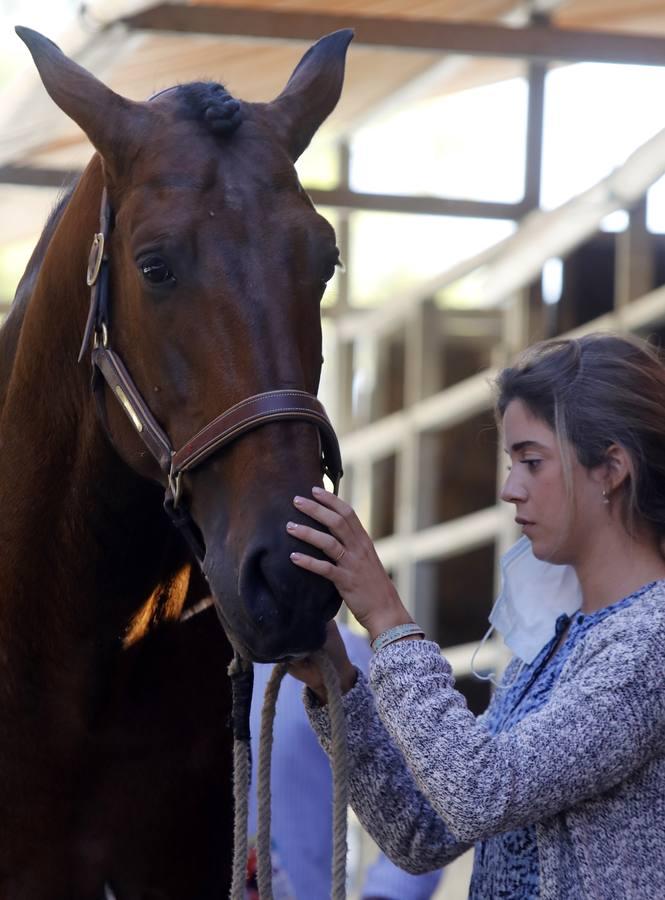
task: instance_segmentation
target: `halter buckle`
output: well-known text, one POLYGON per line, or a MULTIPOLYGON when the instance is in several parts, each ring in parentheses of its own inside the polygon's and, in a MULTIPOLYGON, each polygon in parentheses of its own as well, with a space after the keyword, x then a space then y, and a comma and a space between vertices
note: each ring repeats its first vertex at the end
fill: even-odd
POLYGON ((100 270, 103 259, 105 247, 105 237, 103 233, 99 232, 94 235, 90 251, 86 276, 87 285, 91 287, 96 283, 100 270))
POLYGON ((107 349, 108 345, 108 331, 106 323, 102 322, 100 330, 95 330, 93 338, 93 349, 97 349, 100 345, 107 349), (101 342, 100 339, 100 331, 101 333, 101 342))
POLYGON ((182 476, 182 471, 175 469, 173 462, 172 461, 168 477, 168 486, 173 498, 173 508, 175 509, 178 505, 181 493, 182 483, 181 484, 182 476))

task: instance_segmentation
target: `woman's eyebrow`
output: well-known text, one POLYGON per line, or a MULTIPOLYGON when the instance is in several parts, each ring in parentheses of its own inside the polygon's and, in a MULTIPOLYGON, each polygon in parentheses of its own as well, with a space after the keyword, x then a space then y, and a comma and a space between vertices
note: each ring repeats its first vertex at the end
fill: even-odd
POLYGON ((534 440, 524 440, 513 444, 510 452, 516 453, 526 449, 536 449, 544 451, 548 449, 546 446, 534 440))

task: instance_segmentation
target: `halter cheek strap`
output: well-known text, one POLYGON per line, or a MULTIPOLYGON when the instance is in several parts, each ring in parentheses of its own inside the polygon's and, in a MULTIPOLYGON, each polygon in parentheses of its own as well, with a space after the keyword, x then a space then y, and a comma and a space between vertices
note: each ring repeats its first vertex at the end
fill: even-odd
POLYGON ((291 420, 311 422, 318 430, 322 473, 331 479, 336 494, 343 472, 337 437, 323 406, 314 395, 298 390, 275 390, 254 395, 232 406, 203 427, 176 451, 168 436, 152 413, 120 357, 110 346, 108 239, 112 225, 112 213, 105 187, 101 203, 99 232, 94 235, 88 266, 87 282, 91 289, 90 306, 79 356, 80 362, 92 342, 93 389, 102 421, 107 429, 103 382, 107 385, 127 415, 141 439, 167 479, 164 506, 174 523, 184 535, 200 562, 204 552, 198 532, 189 512, 181 503, 182 475, 201 465, 210 457, 248 432, 269 422, 291 420))

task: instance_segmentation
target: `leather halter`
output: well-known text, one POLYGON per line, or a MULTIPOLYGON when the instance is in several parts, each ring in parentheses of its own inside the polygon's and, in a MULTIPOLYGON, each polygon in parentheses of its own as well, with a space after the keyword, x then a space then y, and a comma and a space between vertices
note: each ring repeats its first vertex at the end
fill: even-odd
POLYGON ((315 396, 300 390, 276 390, 254 395, 227 409, 196 433, 179 449, 174 449, 168 436, 153 415, 120 357, 110 346, 109 327, 109 270, 108 239, 112 225, 112 212, 105 187, 101 202, 99 233, 94 236, 88 264, 87 282, 91 289, 90 306, 79 356, 80 362, 92 341, 93 388, 102 420, 106 428, 105 401, 101 376, 126 413, 143 442, 167 478, 164 507, 175 524, 180 529, 201 562, 203 549, 191 516, 181 503, 182 476, 200 465, 211 456, 249 431, 269 422, 284 420, 305 420, 317 426, 320 440, 322 472, 331 479, 336 494, 343 474, 338 440, 323 406, 315 396))

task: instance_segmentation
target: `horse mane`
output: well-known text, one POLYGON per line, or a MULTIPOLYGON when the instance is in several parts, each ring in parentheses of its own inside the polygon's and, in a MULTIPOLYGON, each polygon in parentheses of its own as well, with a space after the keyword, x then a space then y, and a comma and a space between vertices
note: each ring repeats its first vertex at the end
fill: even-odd
POLYGON ((0 354, 5 350, 1 343, 10 321, 22 314, 33 292, 40 268, 52 237, 79 181, 78 177, 73 183, 63 188, 56 200, 47 218, 37 243, 30 257, 25 270, 17 286, 15 294, 6 323, 0 331, 0 354))
POLYGON ((48 246, 77 185, 78 178, 73 183, 63 188, 48 216, 39 238, 16 289, 15 295, 5 322, 0 330, 0 412, 4 403, 4 394, 13 365, 15 352, 21 329, 26 308, 33 293, 48 246))

